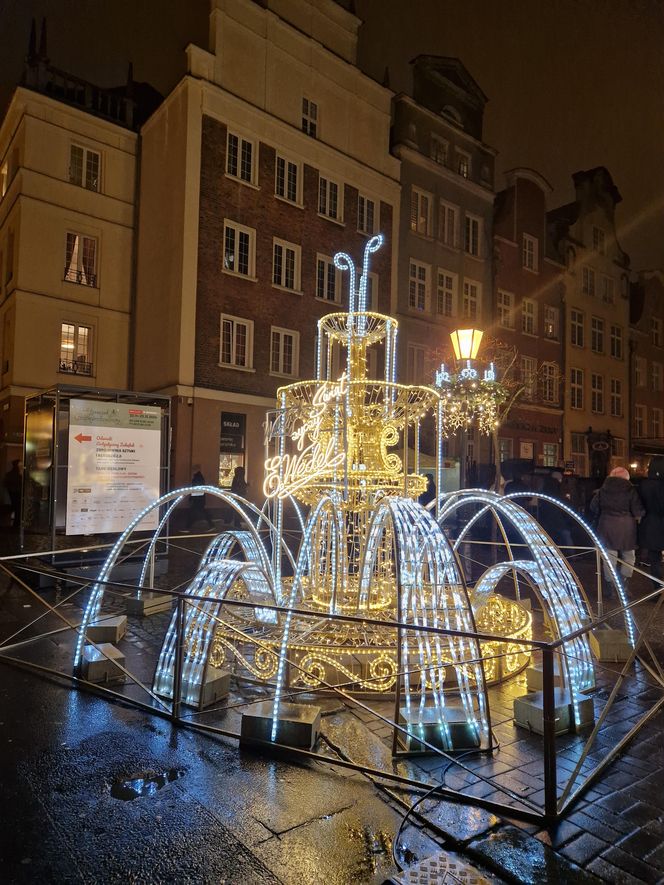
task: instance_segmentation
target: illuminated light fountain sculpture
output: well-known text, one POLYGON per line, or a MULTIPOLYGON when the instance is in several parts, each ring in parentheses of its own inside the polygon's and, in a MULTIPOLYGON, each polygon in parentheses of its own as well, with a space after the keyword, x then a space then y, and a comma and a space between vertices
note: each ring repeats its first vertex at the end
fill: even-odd
MULTIPOLYGON (((265 507, 262 512, 236 496, 210 486, 203 489, 235 508, 243 526, 213 539, 186 594, 199 599, 186 606, 181 700, 199 707, 206 679, 220 668, 271 686, 274 696, 273 740, 277 738, 277 711, 286 689, 338 689, 347 694, 395 694, 402 721, 414 736, 436 733, 435 742, 445 748, 488 745, 490 734, 487 684, 515 673, 529 662, 528 651, 518 642, 532 638, 531 614, 517 602, 492 592, 507 572, 524 574, 536 589, 555 634, 561 637, 590 615, 578 582, 560 554, 544 554, 533 518, 513 501, 503 507, 486 492, 480 504, 501 511, 502 517, 532 539, 534 560, 490 567, 470 596, 456 551, 443 530, 444 520, 455 512, 459 499, 442 497, 426 510, 417 501, 427 482, 419 472, 419 428, 424 415, 435 414, 439 441, 456 410, 442 377, 436 387, 402 385, 396 381, 397 321, 365 308, 369 260, 382 243, 381 235, 368 241, 358 286, 353 262, 344 252, 335 256, 335 265, 350 277, 349 310, 324 316, 318 323, 315 378, 279 389, 276 408, 266 421, 265 507), (285 543, 285 517, 293 507, 303 532, 296 554, 285 543), (369 379, 367 353, 372 346, 380 349, 384 370, 380 379, 369 379), (473 637, 478 630, 496 636, 495 643, 473 637), (508 641, 505 667, 495 665, 505 646, 508 641), (332 375, 334 364, 344 367, 340 378, 332 375), (301 504, 309 508, 306 520, 301 517, 301 504)), ((193 491, 179 488, 160 499, 135 518, 115 545, 92 592, 82 630, 99 615, 104 586, 127 538, 150 509, 161 507, 162 517, 150 551, 173 508, 193 491)), ((178 615, 174 614, 163 642, 153 686, 157 695, 173 697, 178 615)), ((592 665, 587 641, 573 644, 574 664, 562 675, 573 697, 592 683, 592 665)), ((483 378, 483 402, 487 402, 496 377, 483 378)), ((442 448, 438 449, 439 488, 442 469, 442 448)), ((81 660, 82 639, 76 650, 76 666, 81 660)))

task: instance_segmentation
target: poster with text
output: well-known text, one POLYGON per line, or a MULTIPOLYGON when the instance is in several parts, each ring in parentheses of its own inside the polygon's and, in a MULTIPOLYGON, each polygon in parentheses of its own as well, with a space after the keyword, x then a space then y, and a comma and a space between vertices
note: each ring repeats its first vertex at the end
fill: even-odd
MULTIPOLYGON (((157 499, 160 493, 161 408, 72 398, 70 402, 69 454, 67 489, 66 531, 68 535, 122 532, 145 506, 157 499)), ((139 524, 139 530, 156 529, 160 515, 156 509, 139 524)))

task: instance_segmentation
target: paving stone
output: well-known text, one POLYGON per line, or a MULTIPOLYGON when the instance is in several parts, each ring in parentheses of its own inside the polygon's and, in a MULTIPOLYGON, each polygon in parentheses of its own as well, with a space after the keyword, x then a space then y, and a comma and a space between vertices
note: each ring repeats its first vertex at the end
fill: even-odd
POLYGON ((664 836, 664 828, 660 820, 656 820, 644 827, 641 827, 628 836, 623 838, 618 844, 621 849, 637 857, 642 858, 654 852, 658 849, 662 848, 662 843, 664 836))
POLYGON ((427 818, 433 821, 443 830, 447 837, 455 842, 465 842, 475 838, 487 832, 500 823, 500 819, 490 812, 473 806, 443 801, 431 805, 426 811, 427 818))
POLYGON ((613 846, 601 855, 602 858, 630 875, 643 882, 650 883, 657 882, 660 874, 651 866, 644 861, 624 851, 619 846, 613 846))
POLYGON ((610 843, 604 841, 589 833, 584 833, 565 845, 558 849, 562 854, 574 862, 585 867, 591 859, 599 855, 605 850, 610 843))
POLYGON ((568 820, 565 820, 556 826, 535 833, 536 838, 540 839, 543 843, 549 845, 554 848, 558 848, 565 843, 584 833, 584 828, 568 820))
POLYGON ((629 873, 615 866, 602 857, 594 859, 588 866, 587 870, 605 881, 614 885, 634 885, 635 881, 634 877, 629 873))

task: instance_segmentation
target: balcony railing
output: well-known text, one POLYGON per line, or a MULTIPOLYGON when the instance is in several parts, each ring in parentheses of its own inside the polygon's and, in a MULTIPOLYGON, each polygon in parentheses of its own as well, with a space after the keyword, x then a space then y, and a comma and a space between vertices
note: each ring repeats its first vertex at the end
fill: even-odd
POLYGON ((93 365, 91 362, 87 362, 84 357, 79 356, 79 357, 72 359, 60 359, 58 372, 63 373, 88 376, 92 376, 93 372, 93 365))
POLYGON ((65 267, 64 272, 64 280, 66 281, 97 288, 97 280, 96 273, 89 273, 83 270, 70 267, 65 267))

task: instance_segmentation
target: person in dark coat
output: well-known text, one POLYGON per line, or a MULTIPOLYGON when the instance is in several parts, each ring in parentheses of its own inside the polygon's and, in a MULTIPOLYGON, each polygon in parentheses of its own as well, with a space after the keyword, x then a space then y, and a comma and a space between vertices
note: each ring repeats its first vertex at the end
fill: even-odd
POLYGON ((426 474, 427 482, 427 486, 418 499, 419 503, 424 507, 425 507, 436 498, 436 488, 433 475, 429 473, 426 474))
MULTIPOLYGON (((194 524, 204 518, 207 522, 208 528, 213 529, 214 525, 209 513, 205 505, 205 492, 193 492, 190 497, 190 505, 187 514, 186 530, 189 531, 194 524)), ((199 465, 194 465, 194 471, 191 482, 191 486, 198 486, 205 485, 205 479, 202 473, 199 465)))
MULTIPOLYGON (((595 493, 591 501, 590 508, 591 515, 597 519, 597 533, 606 546, 608 554, 616 570, 618 557, 623 561, 619 571, 626 580, 632 576, 637 542, 637 524, 645 513, 645 509, 637 491, 630 481, 629 473, 624 467, 616 467, 611 472, 602 485, 595 493)), ((605 568, 605 579, 612 585, 611 577, 605 568)))
POLYGON ((662 580, 662 564, 661 559, 664 548, 664 458, 653 458, 649 464, 648 477, 640 483, 639 491, 645 510, 645 515, 640 523, 638 535, 639 545, 646 550, 651 573, 656 585, 658 580, 662 580))
MULTIPOLYGON (((554 503, 545 500, 540 502, 539 513, 542 525, 558 546, 571 547, 573 542, 569 519, 563 510, 554 503)), ((549 476, 545 477, 542 489, 542 493, 553 499, 562 501, 561 485, 562 481, 562 473, 555 471, 549 476)))
MULTIPOLYGON (((237 466, 235 469, 230 491, 242 498, 245 498, 247 493, 248 485, 245 478, 245 469, 241 466, 237 466)), ((235 528, 240 527, 241 523, 241 518, 237 511, 233 510, 233 514, 232 523, 235 528)))

